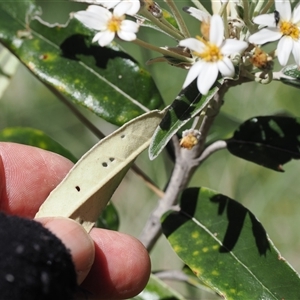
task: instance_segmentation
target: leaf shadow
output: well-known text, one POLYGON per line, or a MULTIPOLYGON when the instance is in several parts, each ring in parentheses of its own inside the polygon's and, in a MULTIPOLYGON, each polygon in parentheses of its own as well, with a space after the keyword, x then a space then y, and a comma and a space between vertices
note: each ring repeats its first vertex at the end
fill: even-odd
POLYGON ((107 64, 110 59, 119 58, 128 59, 136 63, 137 63, 131 56, 122 51, 117 51, 111 48, 107 47, 100 47, 97 45, 89 45, 88 42, 87 37, 81 34, 75 34, 65 39, 61 44, 60 48, 62 52, 62 56, 69 59, 79 61, 83 59, 79 56, 89 57, 93 58, 97 67, 103 69, 107 69, 107 64))
POLYGON ((169 130, 173 124, 172 119, 172 115, 175 114, 176 118, 181 121, 185 121, 190 119, 194 110, 194 105, 198 103, 201 100, 202 96, 199 92, 197 86, 197 78, 191 84, 181 91, 172 103, 169 108, 166 114, 160 124, 161 129, 165 130, 169 130))
MULTIPOLYGON (((252 231, 257 249, 260 255, 266 256, 268 250, 271 251, 271 249, 266 232, 262 225, 249 210, 238 202, 222 194, 217 194, 208 199, 211 202, 218 205, 217 210, 217 214, 221 216, 225 213, 228 221, 226 231, 221 245, 219 249, 219 253, 227 253, 233 250, 239 239, 243 228, 245 219, 249 215, 252 227, 252 231)), ((201 188, 188 188, 183 192, 182 197, 180 211, 175 211, 173 212, 163 220, 163 233, 168 237, 181 226, 195 217, 196 211, 199 210, 199 201, 206 201, 206 197, 201 198, 200 193, 201 188)), ((207 207, 206 203, 203 207, 207 207)))
POLYGON ((238 202, 233 200, 228 197, 221 194, 219 194, 210 198, 211 202, 218 204, 218 215, 221 215, 226 212, 228 223, 225 235, 222 243, 223 245, 219 248, 220 253, 226 253, 232 251, 238 241, 243 228, 245 219, 248 214, 251 221, 252 227, 252 231, 259 254, 266 256, 267 250, 271 251, 270 245, 268 239, 266 232, 262 225, 255 217, 252 213, 238 202))

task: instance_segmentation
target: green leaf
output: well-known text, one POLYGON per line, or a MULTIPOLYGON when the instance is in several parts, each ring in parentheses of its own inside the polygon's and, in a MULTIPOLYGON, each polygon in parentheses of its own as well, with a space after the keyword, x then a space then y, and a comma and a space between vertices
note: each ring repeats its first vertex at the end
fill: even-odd
POLYGON ((62 155, 70 160, 75 163, 77 160, 70 152, 50 137, 43 132, 39 130, 31 128, 21 127, 12 127, 10 128, 6 128, 0 131, 0 141, 5 142, 11 142, 28 145, 36 147, 56 153, 62 155))
POLYGON ((151 274, 149 281, 147 285, 143 291, 137 296, 131 299, 136 300, 150 300, 148 299, 155 300, 184 300, 186 299, 169 286, 162 281, 157 277, 155 275, 151 274))
POLYGON ((110 202, 105 208, 102 213, 99 217, 96 223, 96 227, 101 228, 103 228, 117 231, 119 227, 120 222, 118 213, 114 205, 110 202))
POLYGON ((11 51, 28 67, 30 71, 49 87, 56 90, 67 98, 87 108, 106 120, 117 125, 121 125, 150 109, 161 107, 163 103, 158 90, 149 73, 141 67, 132 57, 127 54, 115 43, 108 47, 101 47, 97 44, 91 44, 95 32, 86 28, 74 18, 65 26, 56 24, 52 26, 36 18, 27 24, 25 19, 29 12, 33 10, 20 1, 0 2, 0 41, 11 51), (16 8, 20 12, 16 15, 11 12, 16 8), (24 35, 26 31, 28 36, 24 35))
POLYGON ((203 108, 207 105, 212 98, 217 92, 224 81, 224 78, 221 78, 215 83, 207 95, 203 95, 198 91, 197 84, 197 78, 191 84, 181 91, 172 104, 168 109, 162 121, 157 129, 154 134, 149 148, 149 156, 151 160, 155 159, 160 153, 176 132, 181 128, 192 118, 199 114, 203 108))
POLYGON ((207 286, 210 286, 213 290, 226 299, 237 299, 241 300, 258 299, 268 300, 273 299, 298 299, 300 294, 300 279, 298 275, 280 254, 271 241, 262 225, 251 212, 239 203, 217 192, 204 188, 189 188, 183 192, 180 211, 168 212, 163 218, 162 223, 163 231, 177 254, 207 286))
POLYGON ((284 83, 285 84, 293 86, 297 88, 300 88, 300 70, 299 70, 297 65, 289 65, 285 67, 284 67, 281 72, 282 73, 286 76, 280 76, 280 81, 284 83), (289 77, 286 77, 287 76, 289 77))
POLYGON ((280 116, 265 116, 252 118, 243 123, 235 132, 233 137, 227 141, 227 148, 232 154, 255 163, 274 170, 277 171, 283 172, 282 165, 293 159, 300 159, 300 119, 280 116))

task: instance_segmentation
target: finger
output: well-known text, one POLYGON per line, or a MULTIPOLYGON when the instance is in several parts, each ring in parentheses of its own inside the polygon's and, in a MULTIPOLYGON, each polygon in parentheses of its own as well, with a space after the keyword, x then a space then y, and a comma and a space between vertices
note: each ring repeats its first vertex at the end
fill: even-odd
POLYGON ((33 218, 41 204, 42 204, 49 194, 63 179, 73 165, 69 160, 57 154, 37 148, 29 146, 11 143, 0 143, 0 210, 4 212, 21 216, 33 218))
POLYGON ((36 218, 35 220, 41 223, 53 233, 64 243, 66 247, 70 252, 72 256, 73 261, 77 275, 77 281, 79 285, 86 277, 89 272, 94 261, 95 251, 94 243, 91 237, 87 233, 81 225, 74 221, 70 219, 58 217, 50 217, 48 218, 36 218))
POLYGON ((130 298, 138 294, 145 286, 149 278, 151 265, 148 253, 142 244, 136 239, 130 236, 117 232, 96 228, 89 232, 95 243, 95 260, 90 272, 81 286, 89 292, 91 296, 101 295, 101 298, 97 297, 94 299, 124 299, 130 298))

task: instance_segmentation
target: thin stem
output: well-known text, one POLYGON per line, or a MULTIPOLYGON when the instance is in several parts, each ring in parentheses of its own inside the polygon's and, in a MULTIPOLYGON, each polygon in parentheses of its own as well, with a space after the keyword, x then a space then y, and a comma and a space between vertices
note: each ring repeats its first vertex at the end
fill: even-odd
POLYGON ((228 2, 226 2, 222 4, 218 14, 221 16, 224 16, 222 15, 226 14, 226 20, 227 18, 227 8, 228 2))
MULTIPOLYGON (((167 26, 174 31, 181 35, 182 33, 176 28, 171 24, 163 17, 159 19, 161 23, 167 26)), ((183 36, 182 37, 183 39, 183 36)))
POLYGON ((198 160, 199 163, 205 160, 211 155, 217 151, 222 150, 226 148, 227 148, 227 143, 224 141, 220 140, 213 143, 206 148, 205 149, 202 153, 198 160))
POLYGON ((219 12, 220 16, 224 15, 223 16, 223 18, 224 28, 225 38, 229 38, 228 21, 227 8, 228 2, 224 3, 223 3, 219 12))
POLYGON ((143 11, 141 12, 145 17, 151 21, 163 31, 177 40, 180 40, 184 38, 184 36, 170 24, 168 22, 168 25, 162 23, 161 20, 152 15, 147 9, 143 9, 143 11))
POLYGON ((165 56, 173 57, 181 61, 183 61, 191 63, 192 61, 192 59, 169 50, 162 48, 156 46, 146 42, 139 39, 135 39, 137 40, 133 40, 132 42, 140 46, 150 50, 158 52, 164 55, 165 56))
POLYGON ((250 19, 250 14, 248 0, 243 0, 244 14, 244 21, 248 28, 250 33, 252 34, 254 31, 254 29, 255 27, 250 19))
POLYGON ((57 98, 69 108, 72 112, 91 132, 95 134, 95 136, 101 139, 105 137, 105 134, 104 134, 92 123, 69 101, 60 93, 54 88, 51 86, 47 84, 46 84, 49 89, 57 98))
POLYGON ((199 115, 194 118, 193 123, 191 129, 197 129, 195 130, 199 129, 202 123, 206 113, 207 105, 201 112, 199 115))
MULTIPOLYGON (((263 9, 260 10, 262 11, 258 11, 257 14, 264 14, 268 12, 274 3, 274 0, 269 0, 263 9)), ((256 9, 255 12, 256 14, 256 9)))
POLYGON ((164 192, 156 186, 156 184, 152 181, 150 177, 149 177, 135 164, 133 164, 131 168, 131 169, 134 173, 142 178, 147 186, 159 197, 161 198, 164 196, 164 192))
POLYGON ((164 0, 170 8, 176 20, 180 30, 184 36, 185 38, 190 37, 190 34, 188 29, 180 13, 180 12, 175 4, 173 0, 164 0))

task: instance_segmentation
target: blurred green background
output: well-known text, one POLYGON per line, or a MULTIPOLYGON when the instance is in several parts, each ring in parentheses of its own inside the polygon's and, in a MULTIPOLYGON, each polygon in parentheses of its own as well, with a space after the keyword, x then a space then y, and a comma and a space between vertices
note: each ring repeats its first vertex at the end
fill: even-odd
MULTIPOLYGON (((300 262, 298 253, 300 249, 300 180, 299 176, 300 166, 298 161, 293 161, 284 166, 285 173, 277 173, 230 155, 226 150, 222 150, 209 158, 196 173, 189 186, 205 186, 216 190, 242 203, 256 215, 283 256, 300 273, 300 262)), ((32 127, 43 131, 68 149, 78 158, 95 144, 99 140, 83 126, 63 104, 24 67, 20 65, 7 90, 0 101, 0 131, 6 127, 19 126, 32 127)), ((233 121, 241 122, 252 117, 287 112, 295 116, 300 116, 300 97, 297 89, 275 82, 265 86, 251 83, 231 89, 226 96, 222 110, 232 117, 233 121)), ((119 212, 121 221, 120 231, 136 236, 140 233, 147 217, 156 204, 158 198, 142 184, 142 180, 130 171, 112 198, 119 212)), ((145 62, 149 59, 160 55, 143 50, 132 44, 121 42, 122 46, 143 65, 150 71, 166 103, 170 104, 179 92, 187 72, 164 64, 146 66, 145 62)), ((65 1, 48 1, 36 1, 43 9, 42 18, 51 23, 57 22, 63 24, 67 22, 70 12, 84 9, 87 5, 65 1)), ((163 189, 172 170, 172 164, 165 153, 153 162, 149 162, 146 152, 137 159, 138 165, 163 189)), ((173 268, 180 269, 182 264, 162 237, 151 255, 154 270, 169 269, 173 268)), ((147 29, 139 33, 140 38, 160 46, 176 46, 173 41, 160 34, 154 33, 147 29)), ((107 134, 113 131, 115 127, 100 119, 88 111, 79 108, 101 131, 107 134)), ((203 292, 199 293, 192 289, 185 290, 182 284, 172 283, 176 288, 180 288, 191 299, 215 299, 215 295, 203 292)), ((198 33, 198 22, 187 15, 183 13, 192 33, 198 33)), ((192 5, 187 1, 178 1, 178 6, 192 5)), ((229 125, 224 123, 219 125, 225 127, 229 125)))

